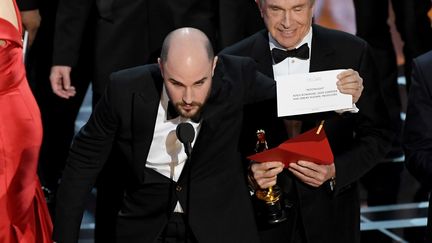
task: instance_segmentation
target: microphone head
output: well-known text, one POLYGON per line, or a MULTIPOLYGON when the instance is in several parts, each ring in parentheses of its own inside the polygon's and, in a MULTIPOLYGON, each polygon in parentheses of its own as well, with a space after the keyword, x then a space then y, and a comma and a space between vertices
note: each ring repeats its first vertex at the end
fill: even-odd
POLYGON ((177 126, 176 131, 176 133, 178 140, 184 144, 191 144, 194 139, 195 135, 195 131, 193 127, 190 123, 181 123, 177 126))

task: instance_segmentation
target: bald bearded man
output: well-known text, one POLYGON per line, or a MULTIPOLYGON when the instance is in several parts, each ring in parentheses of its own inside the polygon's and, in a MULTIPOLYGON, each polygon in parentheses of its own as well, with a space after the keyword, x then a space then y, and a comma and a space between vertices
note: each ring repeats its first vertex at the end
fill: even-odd
POLYGON ((114 144, 120 149, 124 159, 116 161, 130 172, 125 192, 121 209, 118 213, 115 242, 135 243, 152 242, 180 242, 237 243, 241 242, 250 243, 259 242, 240 156, 237 149, 244 104, 275 97, 275 81, 255 71, 255 65, 249 58, 226 56, 215 57, 209 39, 200 31, 192 28, 182 28, 172 32, 165 39, 158 64, 141 66, 114 73, 104 94, 88 122, 77 135, 73 143, 58 191, 54 240, 62 243, 77 242, 85 201, 114 144), (186 153, 175 135, 176 127, 182 122, 188 122, 193 126, 197 135, 192 143, 193 148, 190 161, 186 161, 186 153))

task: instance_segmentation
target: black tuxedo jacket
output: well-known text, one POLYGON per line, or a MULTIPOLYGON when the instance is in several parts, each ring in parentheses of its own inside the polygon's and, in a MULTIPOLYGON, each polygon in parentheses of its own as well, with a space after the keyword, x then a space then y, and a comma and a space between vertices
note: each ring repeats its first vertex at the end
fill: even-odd
POLYGON ((190 163, 186 164, 177 183, 146 167, 146 160, 152 139, 162 87, 162 78, 157 65, 146 65, 114 73, 105 93, 88 122, 77 135, 73 143, 60 186, 57 199, 57 214, 53 238, 59 242, 77 242, 80 225, 86 197, 90 192, 97 175, 104 165, 113 143, 118 147, 125 158, 116 162, 129 169, 128 181, 117 223, 117 242, 133 243, 153 242, 164 227, 178 200, 184 209, 191 208, 187 213, 192 231, 200 243, 241 242, 247 243, 258 242, 258 237, 240 156, 237 146, 242 122, 242 110, 244 104, 274 97, 275 93, 275 81, 257 72, 252 60, 239 57, 220 56, 213 79, 211 93, 202 113, 201 129, 192 151, 190 163))
MULTIPOLYGON (((288 170, 284 170, 278 178, 278 183, 286 193, 285 197, 289 200, 294 202, 296 210, 288 216, 291 220, 298 216, 296 222, 302 223, 308 243, 320 242, 359 242, 360 227, 359 222, 360 211, 357 180, 377 163, 385 154, 388 150, 392 135, 388 127, 389 118, 378 87, 378 80, 374 79, 374 69, 366 43, 358 38, 349 34, 313 25, 313 32, 310 65, 310 72, 337 69, 344 69, 351 68, 358 71, 364 82, 364 90, 361 97, 356 105, 361 110, 356 114, 350 113, 341 115, 334 112, 329 112, 290 117, 302 120, 302 129, 306 130, 318 125, 321 120, 325 120, 324 128, 333 152, 336 171, 336 187, 334 191, 330 191, 327 182, 318 188, 310 187, 294 177, 288 170)), ((241 139, 242 151, 245 155, 252 154, 255 143, 255 130, 264 128, 270 148, 276 146, 287 139, 286 130, 282 119, 277 119, 276 100, 270 100, 249 107, 245 110, 244 127, 241 139)), ((258 63, 259 71, 273 78, 272 59, 269 45, 268 32, 263 30, 240 42, 224 50, 223 53, 251 57, 258 63)), ((273 230, 280 229, 279 233, 271 232, 270 242, 289 242, 290 234, 288 229, 279 226, 273 230)), ((268 232, 263 230, 262 234, 264 239, 268 232)))
MULTIPOLYGON (((413 60, 413 65, 412 82, 409 94, 408 105, 404 130, 404 144, 406 159, 406 165, 409 171, 426 187, 430 190, 432 186, 432 127, 431 123, 432 115, 432 51, 418 57, 413 60)), ((432 210, 429 209, 427 236, 428 242, 432 242, 432 210)), ((431 197, 428 205, 432 205, 431 197)))

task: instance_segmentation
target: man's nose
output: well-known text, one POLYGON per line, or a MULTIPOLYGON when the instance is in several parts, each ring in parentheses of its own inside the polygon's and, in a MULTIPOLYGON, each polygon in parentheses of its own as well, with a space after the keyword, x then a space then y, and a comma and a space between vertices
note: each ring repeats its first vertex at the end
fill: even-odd
POLYGON ((289 11, 286 11, 283 15, 281 23, 282 24, 284 28, 289 28, 291 21, 291 13, 290 15, 289 11))
POLYGON ((183 102, 186 104, 191 104, 193 100, 193 93, 191 89, 190 88, 186 88, 183 96, 183 102))

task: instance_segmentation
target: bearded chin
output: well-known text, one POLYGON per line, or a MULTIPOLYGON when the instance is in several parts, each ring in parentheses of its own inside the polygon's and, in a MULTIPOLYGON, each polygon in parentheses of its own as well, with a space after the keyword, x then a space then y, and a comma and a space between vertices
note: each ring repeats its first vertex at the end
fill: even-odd
POLYGON ((192 119, 199 117, 203 106, 203 104, 199 102, 192 102, 192 104, 191 105, 195 107, 193 108, 196 108, 195 112, 191 113, 188 113, 184 111, 184 110, 180 108, 186 104, 183 102, 177 102, 175 106, 176 109, 178 113, 181 116, 185 118, 192 119))

